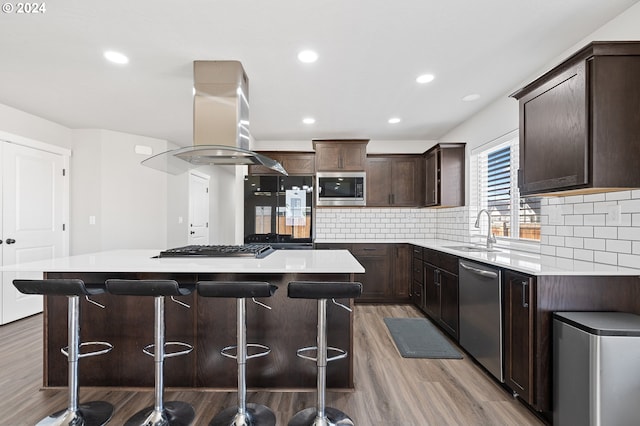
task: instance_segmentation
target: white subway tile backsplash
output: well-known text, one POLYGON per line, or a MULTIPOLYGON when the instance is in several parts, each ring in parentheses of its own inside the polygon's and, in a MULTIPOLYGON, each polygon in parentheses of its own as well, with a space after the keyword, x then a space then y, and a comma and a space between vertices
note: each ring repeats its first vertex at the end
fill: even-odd
POLYGON ((595 251, 594 254, 594 261, 598 263, 600 263, 612 265, 617 265, 618 258, 618 254, 616 253, 607 252, 603 251, 595 251))
POLYGON ((623 254, 619 254, 618 257, 618 265, 623 267, 636 268, 640 268, 640 255, 623 254))
POLYGON ((587 249, 592 250, 605 251, 606 249, 606 241, 605 239, 601 239, 585 238, 584 241, 584 248, 587 249))
POLYGON ((587 226, 605 226, 606 224, 606 215, 602 214, 594 214, 592 215, 585 215, 584 218, 583 224, 587 226))
POLYGON ((606 201, 607 200, 626 200, 631 199, 631 191, 622 191, 618 192, 610 192, 605 194, 606 201))
POLYGON ((600 226, 602 227, 594 227, 594 238, 613 239, 617 239, 618 237, 618 228, 616 227, 604 227, 600 226))
POLYGON ((605 201, 605 195, 604 193, 600 193, 598 194, 593 194, 585 195, 583 201, 586 202, 592 202, 605 201))
POLYGON ((606 250, 609 252, 624 253, 631 254, 631 241, 617 240, 606 240, 606 250))
MULTIPOLYGON (((564 197, 542 197, 542 203, 540 250, 542 255, 564 259, 568 262, 594 262, 616 266, 640 267, 640 190, 611 193, 564 197), (610 207, 614 205, 619 205, 621 210, 620 221, 610 215, 610 207), (560 222, 550 223, 550 213, 555 207, 560 214, 560 222)), ((316 238, 326 240, 353 241, 369 239, 382 241, 435 238, 461 242, 484 241, 485 234, 473 227, 478 209, 474 207, 460 207, 444 209, 393 208, 335 209, 328 208, 316 209, 316 238)))

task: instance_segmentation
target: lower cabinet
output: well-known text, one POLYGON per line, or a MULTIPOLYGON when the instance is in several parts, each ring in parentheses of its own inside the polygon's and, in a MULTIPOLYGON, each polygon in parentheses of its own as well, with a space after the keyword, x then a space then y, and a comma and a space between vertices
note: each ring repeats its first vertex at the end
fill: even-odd
POLYGON ((504 274, 505 326, 505 348, 504 352, 505 362, 505 383, 526 402, 533 405, 534 341, 534 329, 535 297, 533 297, 535 288, 535 278, 533 277, 506 270, 504 274))
POLYGON ((317 249, 348 249, 365 269, 365 274, 355 274, 355 279, 363 284, 363 292, 360 298, 356 299, 356 303, 409 303, 412 294, 411 279, 411 246, 407 244, 365 243, 321 243, 316 245, 317 249))
POLYGON ((458 262, 457 257, 443 253, 428 249, 424 249, 423 257, 424 290, 425 294, 424 305, 424 310, 430 317, 441 325, 444 330, 457 340, 459 332, 459 304, 458 281, 458 262))

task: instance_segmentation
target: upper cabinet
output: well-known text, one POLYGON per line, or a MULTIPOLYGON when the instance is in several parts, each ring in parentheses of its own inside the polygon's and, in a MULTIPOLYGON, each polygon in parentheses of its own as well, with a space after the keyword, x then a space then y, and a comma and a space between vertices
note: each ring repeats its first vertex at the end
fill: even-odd
POLYGON ((384 207, 393 206, 416 207, 422 205, 421 197, 422 191, 421 180, 422 172, 422 156, 418 155, 368 155, 367 160, 366 171, 367 207, 384 207))
MULTIPOLYGON (((285 169, 289 175, 315 175, 315 154, 311 152, 272 151, 263 151, 259 153, 279 162, 285 169)), ((249 165, 249 174, 254 175, 279 175, 280 173, 264 166, 254 165, 249 165)))
POLYGON ((517 181, 522 195, 553 193, 573 194, 611 191, 640 187, 640 176, 637 172, 637 166, 640 162, 640 114, 640 42, 593 42, 550 71, 511 95, 519 101, 520 129, 520 168, 517 181))
POLYGON ((465 143, 442 143, 435 146, 425 153, 425 200, 424 205, 427 207, 449 207, 464 206, 465 200, 465 143))
POLYGON ((351 140, 313 140, 313 145, 315 152, 315 165, 316 171, 364 171, 366 163, 366 146, 369 140, 357 139, 351 140))

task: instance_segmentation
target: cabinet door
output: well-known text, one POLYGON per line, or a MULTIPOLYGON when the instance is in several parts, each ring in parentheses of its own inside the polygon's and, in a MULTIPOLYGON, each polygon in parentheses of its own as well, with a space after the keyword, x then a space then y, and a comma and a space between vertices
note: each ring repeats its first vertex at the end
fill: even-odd
POLYGON ((295 174, 302 175, 311 175, 315 174, 315 155, 312 153, 287 153, 282 156, 283 166, 289 175, 295 174))
POLYGON ((315 148, 316 152, 316 170, 321 171, 332 171, 341 170, 340 166, 342 149, 340 144, 334 143, 325 143, 321 144, 317 144, 315 148))
POLYGON ((418 189, 421 181, 420 174, 420 169, 418 161, 414 158, 397 158, 392 160, 392 177, 390 181, 391 195, 391 203, 395 206, 415 206, 419 205, 418 199, 420 198, 418 189))
POLYGON ((427 155, 425 163, 425 206, 433 206, 438 204, 438 174, 437 155, 438 151, 436 150, 427 155))
POLYGON ((520 100, 520 158, 519 185, 521 194, 531 194, 548 190, 566 189, 587 184, 589 180, 589 135, 587 114, 585 62, 582 61, 546 83, 520 100))
POLYGON ((505 271, 505 278, 506 285, 505 290, 505 375, 506 384, 526 402, 533 405, 533 376, 534 372, 533 321, 535 285, 535 278, 510 271, 505 271))
POLYGON ((406 244, 394 244, 394 257, 393 261, 394 265, 393 270, 393 297, 396 299, 404 299, 409 300, 410 290, 412 279, 411 263, 412 261, 412 249, 410 245, 406 244))
POLYGON ((361 274, 355 274, 356 280, 361 282, 363 286, 363 291, 361 297, 355 301, 361 302, 376 301, 384 301, 390 297, 392 293, 392 270, 390 261, 389 244, 354 244, 352 253, 365 269, 365 273, 361 274))
POLYGON ((458 337, 459 310, 458 287, 458 276, 441 270, 439 275, 440 281, 440 299, 441 303, 440 308, 440 323, 447 332, 457 339, 458 337))
POLYGON ((434 266, 428 263, 424 263, 423 269, 424 273, 425 299, 425 311, 435 320, 439 320, 440 316, 440 287, 438 274, 440 273, 434 266))
POLYGON ((367 158, 366 179, 367 179, 366 186, 367 193, 366 196, 366 203, 368 207, 379 206, 389 206, 391 203, 391 187, 392 183, 391 166, 391 161, 386 158, 367 158))
POLYGON ((343 144, 342 147, 340 162, 340 170, 357 171, 361 171, 365 170, 366 152, 366 144, 343 144))

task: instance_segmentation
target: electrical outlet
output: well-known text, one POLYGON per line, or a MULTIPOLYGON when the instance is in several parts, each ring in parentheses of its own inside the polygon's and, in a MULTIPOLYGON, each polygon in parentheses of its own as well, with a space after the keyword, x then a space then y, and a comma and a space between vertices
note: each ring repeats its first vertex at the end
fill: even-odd
POLYGON ((557 206, 549 206, 548 210, 549 214, 549 224, 552 225, 562 225, 563 223, 562 216, 562 212, 560 206, 555 205, 557 206))
POLYGON ((96 223, 96 217, 94 216, 89 216, 89 224, 91 225, 95 225, 96 223))
POLYGON ((607 225, 620 225, 622 221, 621 208, 620 204, 615 204, 607 207, 606 221, 607 225))

